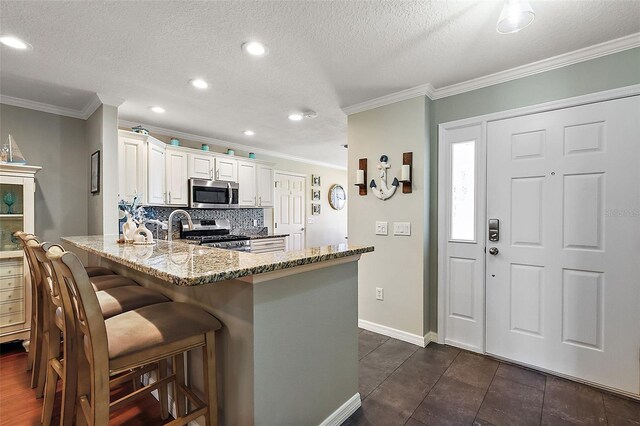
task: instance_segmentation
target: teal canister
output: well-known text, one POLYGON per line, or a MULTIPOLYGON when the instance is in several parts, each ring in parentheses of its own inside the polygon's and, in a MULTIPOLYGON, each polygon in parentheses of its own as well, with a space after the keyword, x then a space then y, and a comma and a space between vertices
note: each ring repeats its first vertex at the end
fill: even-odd
POLYGON ((180 140, 174 137, 172 139, 171 137, 170 144, 173 146, 180 146, 180 140))

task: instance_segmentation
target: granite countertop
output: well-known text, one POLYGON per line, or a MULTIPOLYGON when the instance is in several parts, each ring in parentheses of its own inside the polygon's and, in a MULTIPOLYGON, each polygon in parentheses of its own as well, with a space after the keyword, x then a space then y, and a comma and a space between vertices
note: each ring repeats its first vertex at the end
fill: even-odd
POLYGON ((174 241, 157 241, 153 246, 141 246, 118 244, 116 235, 106 236, 85 236, 63 237, 62 241, 81 249, 108 259, 112 261, 149 275, 180 286, 190 286, 199 285, 291 268, 370 252, 374 251, 374 246, 357 246, 344 244, 324 246, 297 251, 256 254, 220 249, 174 241))

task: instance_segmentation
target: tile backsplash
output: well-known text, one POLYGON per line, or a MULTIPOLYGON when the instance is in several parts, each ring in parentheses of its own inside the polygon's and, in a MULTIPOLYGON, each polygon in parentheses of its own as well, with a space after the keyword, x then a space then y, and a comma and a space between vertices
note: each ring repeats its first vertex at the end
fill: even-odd
MULTIPOLYGON (((229 209, 199 209, 181 208, 190 214, 193 219, 225 219, 229 220, 232 230, 262 228, 264 225, 264 216, 263 209, 257 208, 229 209), (253 225, 256 220, 257 225, 253 225)), ((176 208, 151 206, 145 208, 150 217, 163 221, 167 221, 170 214, 176 208)), ((179 220, 185 217, 178 215, 174 219, 174 231, 179 229, 177 225, 179 220)), ((155 224, 146 225, 156 234, 155 224)))

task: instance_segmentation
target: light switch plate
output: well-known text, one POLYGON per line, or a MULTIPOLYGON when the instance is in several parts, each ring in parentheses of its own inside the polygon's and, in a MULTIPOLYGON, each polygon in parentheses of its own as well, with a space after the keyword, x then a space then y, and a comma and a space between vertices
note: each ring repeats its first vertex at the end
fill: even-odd
POLYGON ((388 222, 382 221, 376 221, 375 234, 378 235, 388 235, 388 222))
POLYGON ((394 235, 399 236, 410 236, 411 234, 411 226, 409 222, 396 222, 393 224, 394 228, 393 229, 394 235))

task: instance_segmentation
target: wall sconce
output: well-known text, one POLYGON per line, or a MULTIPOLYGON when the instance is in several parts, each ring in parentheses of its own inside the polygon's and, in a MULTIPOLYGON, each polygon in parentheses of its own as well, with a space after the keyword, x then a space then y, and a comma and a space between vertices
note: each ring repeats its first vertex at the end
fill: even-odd
POLYGON ((358 168, 356 175, 356 181, 355 186, 359 186, 359 195, 363 196, 367 195, 367 159, 363 158, 359 159, 359 163, 358 168))
POLYGON ((400 181, 402 184, 402 193, 409 194, 407 193, 412 193, 412 156, 413 158, 412 152, 403 153, 403 164, 401 170, 401 177, 400 181))

